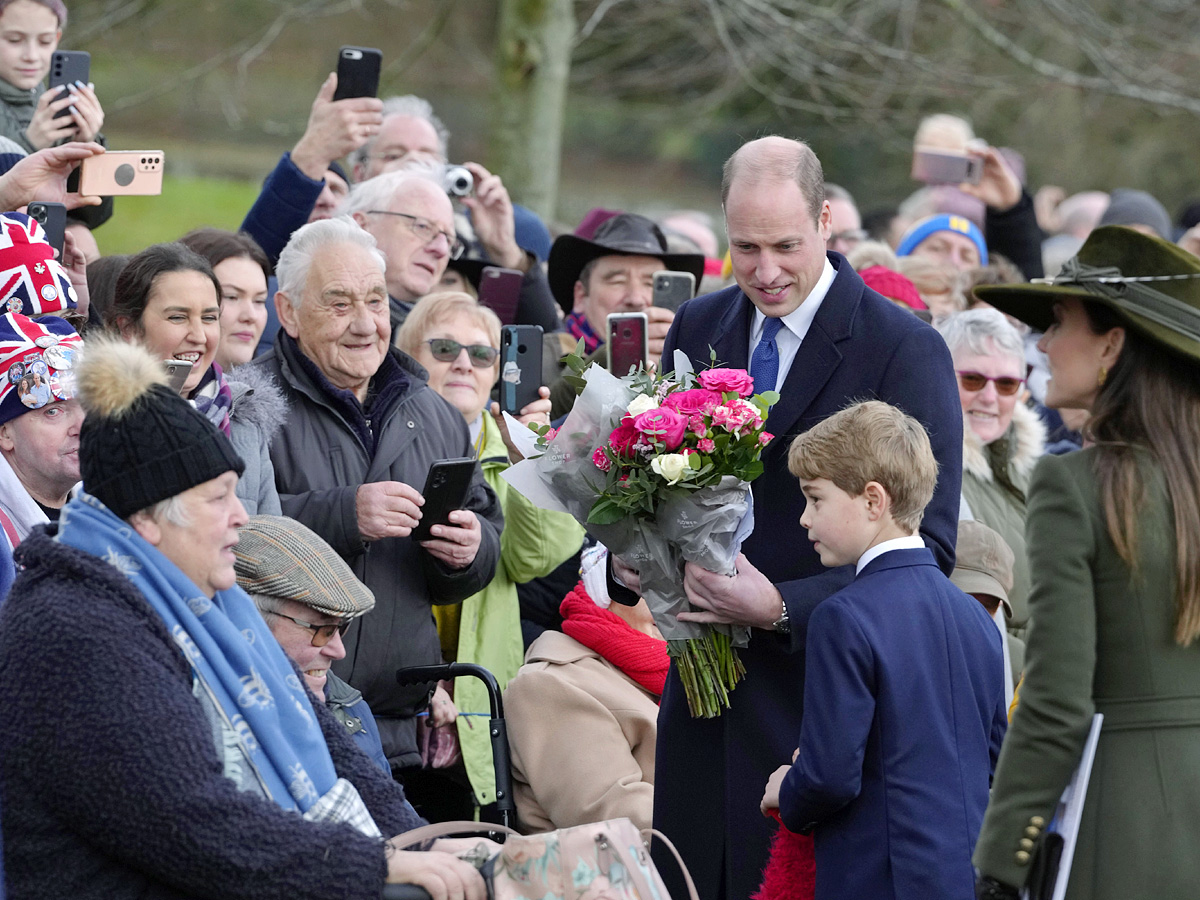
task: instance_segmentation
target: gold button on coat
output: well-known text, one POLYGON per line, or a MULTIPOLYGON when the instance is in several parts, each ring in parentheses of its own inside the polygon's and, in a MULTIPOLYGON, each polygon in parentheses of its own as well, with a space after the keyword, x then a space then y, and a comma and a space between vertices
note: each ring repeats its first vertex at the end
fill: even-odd
POLYGON ((1019 846, 1026 851, 1032 851, 1034 846, 1033 840, 1026 838, 1022 838, 1019 842, 1019 846))
POLYGON ((1045 819, 1040 816, 1033 816, 1030 820, 1030 824, 1040 829, 1045 826, 1045 819))
POLYGON ((1026 827, 1024 831, 1025 835, 1030 838, 1037 838, 1041 832, 1039 828, 1031 825, 1026 827))
POLYGON ((1023 866, 1028 864, 1030 859, 1030 853, 1026 851, 1022 850, 1015 853, 1015 860, 1017 864, 1023 866))

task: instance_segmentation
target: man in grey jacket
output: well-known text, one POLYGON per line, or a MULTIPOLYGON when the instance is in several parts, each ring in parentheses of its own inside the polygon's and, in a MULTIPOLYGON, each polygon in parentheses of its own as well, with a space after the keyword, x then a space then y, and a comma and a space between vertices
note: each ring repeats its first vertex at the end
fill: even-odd
POLYGON ((503 517, 497 500, 477 467, 465 508, 451 513, 449 525, 434 525, 433 539, 417 543, 408 537, 420 518, 424 500, 419 493, 431 464, 438 459, 474 456, 463 417, 426 384, 425 369, 392 346, 384 262, 371 236, 345 217, 311 223, 296 231, 279 258, 276 306, 282 326, 271 351, 250 364, 274 377, 290 404, 288 424, 272 441, 271 457, 284 514, 301 521, 329 543, 376 596, 376 608, 354 623, 345 636, 346 657, 334 665, 334 672, 361 691, 375 713, 384 749, 394 770, 418 764, 414 717, 427 703, 427 690, 396 685, 396 668, 441 662, 440 647, 430 605, 458 602, 484 588, 496 570, 503 517))

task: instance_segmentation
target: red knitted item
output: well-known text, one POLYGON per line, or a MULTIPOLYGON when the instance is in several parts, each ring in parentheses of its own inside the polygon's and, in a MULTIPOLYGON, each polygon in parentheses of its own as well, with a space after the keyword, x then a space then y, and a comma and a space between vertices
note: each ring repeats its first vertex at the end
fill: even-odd
POLYGON ((813 900, 815 893, 815 874, 816 870, 812 836, 791 832, 780 822, 772 842, 769 859, 763 874, 763 880, 757 893, 751 895, 751 900, 813 900))
POLYGON ((563 632, 599 654, 657 697, 662 695, 669 664, 665 641, 636 631, 617 615, 596 605, 581 582, 562 601, 560 612, 564 619, 562 628, 563 632))

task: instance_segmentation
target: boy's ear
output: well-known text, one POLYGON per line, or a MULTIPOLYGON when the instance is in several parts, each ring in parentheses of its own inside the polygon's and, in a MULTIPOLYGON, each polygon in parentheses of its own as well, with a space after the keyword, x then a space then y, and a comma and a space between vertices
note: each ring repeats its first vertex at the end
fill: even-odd
POLYGON ((869 481, 864 488, 863 493, 867 506, 867 511, 870 521, 879 521, 885 514, 890 512, 891 498, 887 491, 881 483, 874 481, 869 481))

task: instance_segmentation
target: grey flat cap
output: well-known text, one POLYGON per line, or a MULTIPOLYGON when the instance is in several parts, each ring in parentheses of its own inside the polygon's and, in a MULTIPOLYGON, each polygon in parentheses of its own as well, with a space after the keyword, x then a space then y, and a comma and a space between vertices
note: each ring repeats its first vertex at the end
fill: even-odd
POLYGON ((287 517, 255 515, 239 531, 239 541, 234 550, 236 558, 235 569, 239 586, 249 593, 296 601, 326 615, 338 617, 357 617, 369 611, 375 604, 374 594, 357 579, 349 567, 324 540, 301 523, 287 517))

